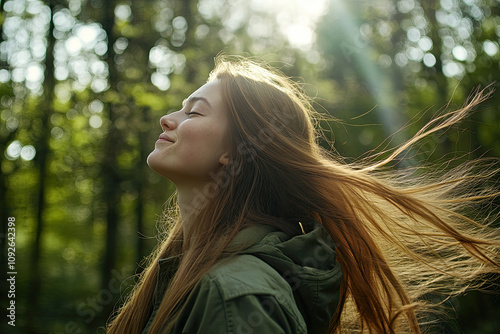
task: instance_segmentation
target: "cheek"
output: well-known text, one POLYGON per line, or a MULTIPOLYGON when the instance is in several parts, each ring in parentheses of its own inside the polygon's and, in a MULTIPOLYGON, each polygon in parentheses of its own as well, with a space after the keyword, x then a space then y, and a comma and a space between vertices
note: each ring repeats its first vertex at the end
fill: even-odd
POLYGON ((185 124, 181 124, 178 129, 180 135, 186 142, 188 141, 195 145, 204 145, 208 146, 220 143, 222 139, 224 132, 224 127, 214 121, 206 121, 208 122, 190 123, 186 122, 185 124))
POLYGON ((202 138, 207 136, 207 132, 210 130, 205 127, 201 126, 192 126, 188 124, 187 123, 184 127, 180 126, 179 129, 179 135, 181 139, 194 145, 196 145, 202 142, 202 138))
POLYGON ((217 155, 220 150, 222 141, 220 129, 213 127, 187 127, 183 129, 182 134, 183 140, 184 138, 182 153, 186 159, 195 162, 198 160, 200 163, 203 161, 219 159, 217 155))

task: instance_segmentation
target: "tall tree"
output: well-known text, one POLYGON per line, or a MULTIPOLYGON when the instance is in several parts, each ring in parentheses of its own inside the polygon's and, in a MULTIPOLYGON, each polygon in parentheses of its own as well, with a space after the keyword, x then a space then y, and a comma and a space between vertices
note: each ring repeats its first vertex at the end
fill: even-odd
MULTIPOLYGON (((101 279, 101 286, 105 290, 111 278, 111 270, 115 268, 116 261, 117 237, 119 221, 120 183, 121 179, 120 172, 117 166, 117 145, 120 141, 120 133, 116 125, 119 111, 118 111, 114 101, 107 101, 105 108, 108 117, 109 125, 104 143, 101 174, 103 179, 103 198, 106 205, 106 224, 105 249, 101 279)), ((113 0, 103 1, 104 8, 102 24, 107 37, 107 52, 105 56, 106 63, 108 64, 110 90, 114 94, 118 94, 118 87, 119 75, 114 62, 115 56, 114 45, 117 39, 116 33, 114 28, 115 24, 115 6, 116 2, 113 0)))
MULTIPOLYGON (((42 238, 42 234, 46 223, 44 214, 46 201, 48 172, 48 164, 50 156, 50 124, 49 120, 52 113, 53 104, 55 93, 54 62, 54 55, 53 55, 55 43, 54 33, 54 22, 53 18, 58 4, 58 0, 47 0, 46 3, 50 11, 50 16, 49 25, 47 33, 47 45, 44 66, 45 64, 44 77, 44 96, 40 103, 40 118, 42 126, 38 135, 35 148, 37 153, 35 161, 38 173, 38 177, 36 227, 34 240, 32 246, 31 259, 32 267, 29 288, 29 293, 28 316, 35 319, 39 308, 39 300, 41 283, 40 267, 41 269, 41 255, 43 251, 42 238)), ((28 332, 37 333, 37 325, 35 321, 30 321, 28 332)))

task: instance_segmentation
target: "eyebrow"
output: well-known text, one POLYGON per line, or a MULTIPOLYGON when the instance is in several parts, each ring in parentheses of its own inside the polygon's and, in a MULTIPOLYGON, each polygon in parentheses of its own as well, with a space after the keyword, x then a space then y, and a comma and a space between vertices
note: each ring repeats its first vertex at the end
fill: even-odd
POLYGON ((188 103, 194 103, 198 101, 201 101, 207 104, 210 109, 212 108, 211 104, 209 102, 206 98, 202 97, 199 97, 193 96, 184 100, 182 103, 183 106, 187 104, 188 103))

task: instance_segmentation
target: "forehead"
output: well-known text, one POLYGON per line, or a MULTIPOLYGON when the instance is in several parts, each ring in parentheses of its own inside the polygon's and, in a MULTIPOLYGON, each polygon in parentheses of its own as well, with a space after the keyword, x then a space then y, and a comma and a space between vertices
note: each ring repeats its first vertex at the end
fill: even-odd
POLYGON ((208 102, 209 106, 219 108, 222 106, 222 98, 220 90, 220 86, 219 81, 215 80, 207 83, 202 86, 198 89, 185 100, 185 102, 200 100, 208 102))

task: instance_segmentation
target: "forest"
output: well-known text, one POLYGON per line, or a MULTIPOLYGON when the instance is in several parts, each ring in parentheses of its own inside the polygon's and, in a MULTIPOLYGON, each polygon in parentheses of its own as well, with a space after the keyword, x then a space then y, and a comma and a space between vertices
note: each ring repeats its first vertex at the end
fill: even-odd
MULTIPOLYGON (((477 89, 497 89, 463 123, 428 137, 394 164, 393 169, 420 166, 445 169, 468 160, 500 157, 500 0, 144 0, 0 0, 0 169, 1 271, 0 298, 2 310, 0 333, 102 333, 113 309, 123 301, 156 244, 161 216, 174 186, 149 169, 145 161, 161 131, 158 118, 181 107, 182 101, 206 81, 217 54, 241 55, 264 60, 299 82, 314 102, 315 110, 328 116, 318 124, 323 133, 320 143, 351 164, 378 153, 379 157, 411 137, 432 118, 463 105, 477 89), (15 301, 15 327, 9 324, 9 306, 15 301)), ((454 314, 449 320, 456 333, 491 334, 500 332, 500 297, 498 288, 469 294, 452 300, 454 314)))

